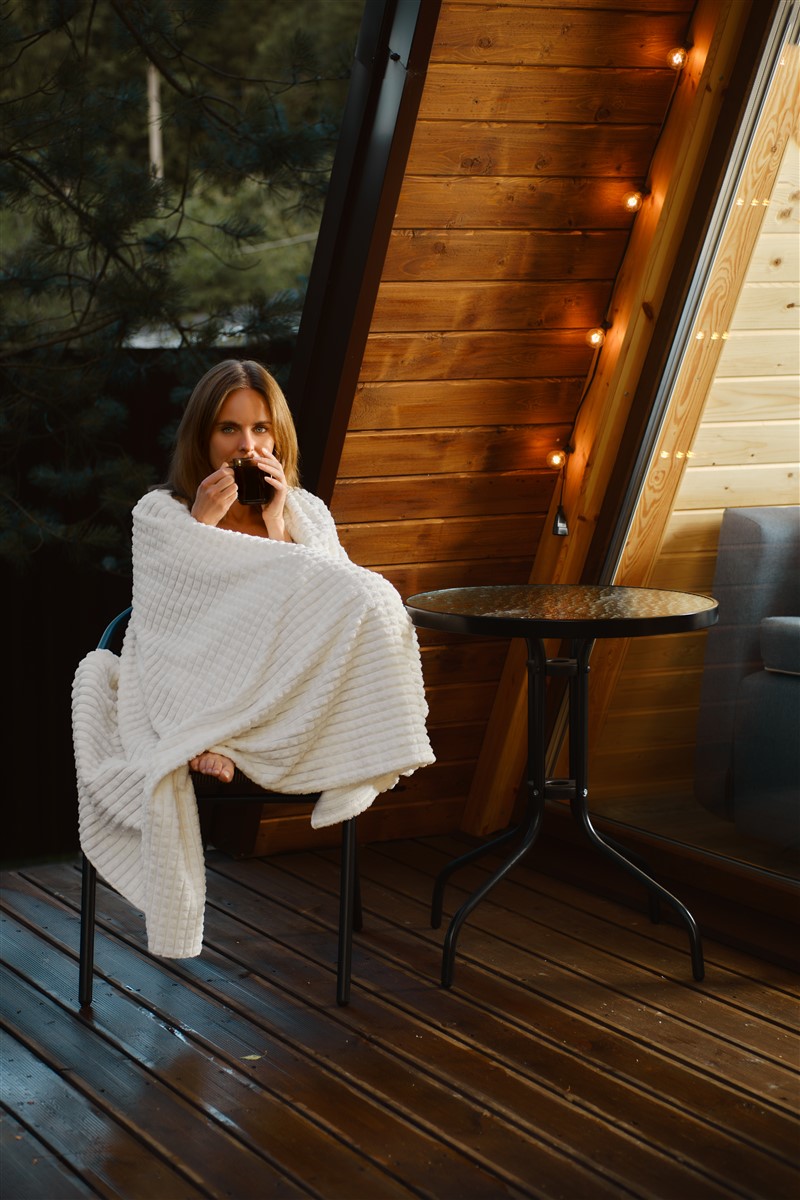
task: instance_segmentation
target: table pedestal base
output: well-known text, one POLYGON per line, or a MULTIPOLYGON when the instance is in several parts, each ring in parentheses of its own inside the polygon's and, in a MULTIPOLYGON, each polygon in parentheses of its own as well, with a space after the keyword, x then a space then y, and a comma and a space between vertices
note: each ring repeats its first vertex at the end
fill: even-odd
POLYGON ((611 838, 601 836, 592 823, 588 810, 588 662, 593 639, 574 640, 569 658, 547 659, 542 639, 528 637, 528 764, 527 779, 528 801, 526 819, 449 863, 438 875, 434 886, 431 916, 432 927, 439 928, 442 918, 444 886, 454 871, 518 837, 520 841, 512 853, 462 905, 451 920, 444 940, 441 982, 444 987, 450 987, 453 980, 457 939, 461 926, 480 901, 527 855, 538 837, 546 799, 569 799, 572 816, 595 848, 641 882, 648 892, 650 918, 656 924, 660 918, 660 901, 670 905, 686 927, 690 942, 693 977, 700 982, 704 977, 704 963, 701 938, 694 918, 684 905, 650 876, 644 862, 611 838), (545 779, 546 681, 547 677, 567 677, 569 686, 569 779, 545 779))

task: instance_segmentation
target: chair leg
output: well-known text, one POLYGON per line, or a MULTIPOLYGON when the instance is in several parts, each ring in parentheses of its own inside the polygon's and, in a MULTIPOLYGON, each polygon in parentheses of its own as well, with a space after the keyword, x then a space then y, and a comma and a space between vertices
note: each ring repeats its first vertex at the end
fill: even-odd
POLYGON ((97 872, 85 854, 82 859, 82 877, 80 927, 79 990, 79 1002, 81 1008, 91 1006, 93 993, 94 945, 97 872))
POLYGON ((354 857, 353 904, 353 917, 352 924, 353 930, 357 932, 362 930, 363 926, 363 912, 362 908, 360 874, 358 844, 354 833, 353 859, 354 857))
POLYGON ((337 1004, 348 1005, 350 998, 351 965, 352 955, 352 941, 355 907, 356 859, 356 834, 355 819, 343 822, 342 831, 340 886, 339 936, 337 974, 337 1004))

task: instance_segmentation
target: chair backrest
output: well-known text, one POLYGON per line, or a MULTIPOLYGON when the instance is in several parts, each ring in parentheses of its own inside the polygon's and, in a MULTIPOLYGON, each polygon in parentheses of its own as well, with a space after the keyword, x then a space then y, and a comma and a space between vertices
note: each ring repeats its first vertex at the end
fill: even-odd
POLYGON ((129 606, 115 617, 108 625, 104 631, 98 643, 97 649, 108 649, 117 654, 121 647, 127 625, 133 609, 129 606))

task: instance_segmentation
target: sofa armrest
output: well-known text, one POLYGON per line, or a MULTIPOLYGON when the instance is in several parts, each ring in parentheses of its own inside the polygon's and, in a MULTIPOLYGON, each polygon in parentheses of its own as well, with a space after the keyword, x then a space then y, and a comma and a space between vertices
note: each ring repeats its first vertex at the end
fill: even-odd
POLYGON ((760 624, 760 643, 763 662, 766 671, 792 675, 800 675, 800 616, 772 616, 763 619, 760 624))

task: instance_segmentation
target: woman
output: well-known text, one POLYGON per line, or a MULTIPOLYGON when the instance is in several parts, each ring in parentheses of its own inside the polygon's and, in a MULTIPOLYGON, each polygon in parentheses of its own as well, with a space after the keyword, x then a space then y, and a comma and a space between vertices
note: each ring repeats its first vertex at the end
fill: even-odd
POLYGON ((332 516, 322 501, 298 486, 296 434, 286 401, 271 375, 257 362, 228 360, 211 369, 195 387, 180 425, 167 484, 146 494, 133 509, 133 607, 120 656, 93 650, 79 665, 73 686, 73 723, 82 850, 105 879, 145 913, 150 951, 171 958, 200 954, 206 877, 190 768, 229 781, 235 767, 261 787, 285 794, 317 794, 310 821, 315 828, 353 818, 404 776, 434 761, 426 729, 427 712, 416 634, 398 594, 386 579, 351 562, 340 544, 332 516), (231 464, 233 458, 250 458, 273 490, 263 504, 242 504, 231 464))
MULTIPOLYGON (((192 516, 202 524, 281 541, 292 541, 286 527, 285 507, 289 488, 299 486, 297 439, 293 420, 285 398, 276 381, 261 363, 251 360, 226 360, 209 370, 194 388, 181 422, 169 474, 169 484, 173 495, 189 506, 192 516), (238 458, 254 461, 271 487, 271 500, 263 506, 240 503, 231 460, 238 458)), ((191 760, 190 769, 228 781, 233 778, 233 762, 226 756, 207 752, 191 760)))

